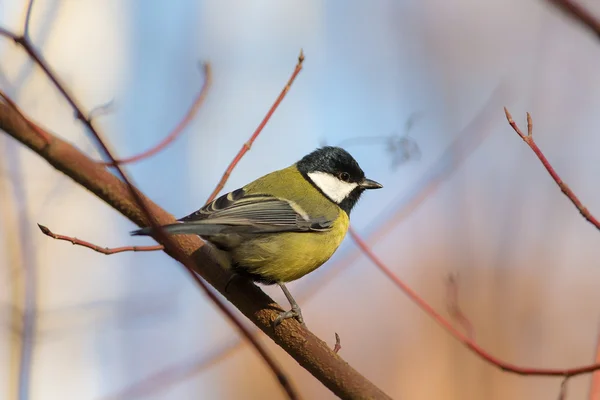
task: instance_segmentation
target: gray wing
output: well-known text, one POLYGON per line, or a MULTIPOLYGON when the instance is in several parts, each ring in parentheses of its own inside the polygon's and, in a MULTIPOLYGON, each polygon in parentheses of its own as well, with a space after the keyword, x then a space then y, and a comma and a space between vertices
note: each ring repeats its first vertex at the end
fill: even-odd
MULTIPOLYGON (((289 201, 266 195, 247 195, 242 188, 222 196, 193 213, 180 219, 180 223, 162 227, 168 232, 174 234, 194 234, 202 236, 237 233, 239 234, 252 233, 299 232, 324 231, 331 229, 333 221, 322 218, 311 218, 297 205, 289 201)), ((151 234, 151 229, 145 228, 131 233, 134 235, 144 235, 151 234)))

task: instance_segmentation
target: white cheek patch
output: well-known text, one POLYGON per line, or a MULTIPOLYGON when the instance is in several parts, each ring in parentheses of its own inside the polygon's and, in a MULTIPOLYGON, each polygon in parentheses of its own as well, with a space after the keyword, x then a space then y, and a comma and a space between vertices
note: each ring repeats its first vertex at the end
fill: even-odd
POLYGON ((330 174, 323 172, 312 172, 307 174, 308 176, 316 186, 332 200, 337 203, 341 203, 358 185, 357 183, 351 183, 345 182, 330 174))

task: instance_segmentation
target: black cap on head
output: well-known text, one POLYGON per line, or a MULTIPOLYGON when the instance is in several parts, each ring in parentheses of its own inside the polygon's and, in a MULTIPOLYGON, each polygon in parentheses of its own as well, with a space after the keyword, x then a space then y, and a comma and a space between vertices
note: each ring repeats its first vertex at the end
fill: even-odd
POLYGON ((310 153, 301 159, 296 165, 303 176, 328 198, 333 201, 349 214, 363 192, 367 189, 381 188, 383 186, 376 182, 365 178, 365 175, 358 163, 347 151, 339 147, 325 146, 310 153), (355 185, 354 189, 341 200, 337 201, 333 200, 331 196, 324 192, 324 190, 309 177, 309 173, 322 172, 333 176, 343 182, 355 185))

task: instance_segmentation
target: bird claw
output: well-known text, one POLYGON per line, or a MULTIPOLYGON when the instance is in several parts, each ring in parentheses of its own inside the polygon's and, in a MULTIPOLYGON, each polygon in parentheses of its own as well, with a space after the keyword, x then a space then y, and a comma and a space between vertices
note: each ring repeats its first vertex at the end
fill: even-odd
POLYGON ((290 310, 280 313, 273 323, 273 326, 276 327, 279 325, 286 319, 292 318, 296 318, 301 325, 306 328, 306 324, 304 322, 300 307, 296 306, 292 306, 290 310))

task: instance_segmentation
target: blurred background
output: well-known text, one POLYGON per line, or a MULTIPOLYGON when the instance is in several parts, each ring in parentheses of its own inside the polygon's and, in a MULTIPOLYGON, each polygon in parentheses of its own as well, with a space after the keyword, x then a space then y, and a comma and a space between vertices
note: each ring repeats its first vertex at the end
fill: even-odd
MULTIPOLYGON (((119 156, 134 155, 155 145, 180 121, 204 82, 198 62, 210 61, 215 78, 205 104, 179 140, 155 156, 126 167, 140 188, 152 199, 178 217, 200 208, 243 143, 247 141, 289 77, 302 47, 307 58, 289 94, 224 188, 231 191, 269 171, 287 166, 323 143, 345 145, 370 177, 384 184, 386 189, 365 195, 352 215, 353 224, 390 268, 444 315, 447 310, 447 274, 458 273, 460 305, 475 327, 478 343, 502 360, 530 367, 567 368, 592 362, 599 330, 600 235, 565 198, 534 155, 506 123, 502 107, 507 106, 524 130, 526 111, 533 113, 535 139, 557 171, 592 211, 600 215, 599 165, 600 45, 597 38, 541 0, 391 0, 374 2, 316 1, 201 1, 37 0, 33 9, 30 36, 52 66, 88 109, 111 102, 110 110, 95 119, 119 156)), ((173 260, 161 253, 122 253, 109 257, 41 235, 36 224, 107 247, 152 244, 149 238, 130 238, 131 223, 6 135, 0 135, 0 360, 0 398, 13 399, 280 399, 283 394, 264 364, 173 260)), ((335 331, 341 336, 341 357, 395 399, 545 399, 558 397, 560 379, 521 377, 500 372, 472 354, 418 309, 357 250, 349 236, 333 259, 316 272, 290 285, 313 332, 333 346, 335 331)), ((0 42, 0 88, 11 96, 33 120, 97 158, 96 147, 63 99, 17 46, 3 38, 0 42)), ((260 339, 267 344, 305 399, 331 399, 335 396, 261 333, 260 339)), ((4 0, 0 2, 0 25, 21 33, 26 1, 4 0)), ((570 380, 567 399, 586 399, 591 376, 570 380)), ((264 289, 284 305, 285 300, 277 287, 264 289)), ((599 2, 578 0, 600 16, 599 2)))

